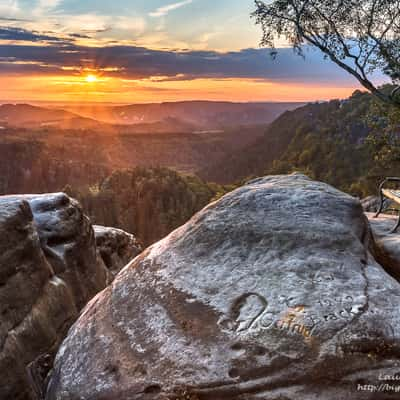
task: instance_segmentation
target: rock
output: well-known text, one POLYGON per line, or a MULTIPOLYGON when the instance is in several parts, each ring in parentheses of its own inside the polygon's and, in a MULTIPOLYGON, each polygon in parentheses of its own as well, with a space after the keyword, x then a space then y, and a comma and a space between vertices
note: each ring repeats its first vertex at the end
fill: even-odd
POLYGON ((374 250, 375 248, 375 257, 380 264, 384 266, 386 270, 395 278, 400 281, 400 229, 395 233, 390 233, 397 221, 398 217, 393 215, 384 214, 380 214, 378 218, 374 218, 374 213, 366 213, 370 223, 372 230, 375 243, 374 250))
POLYGON ((113 279, 121 269, 138 255, 142 250, 141 244, 138 241, 134 236, 122 230, 114 228, 105 227, 97 225, 93 225, 94 229, 98 254, 110 272, 113 279))
POLYGON ((370 393, 365 385, 378 385, 381 374, 394 375, 400 371, 400 286, 374 259, 367 249, 373 245, 368 224, 359 201, 325 184, 312 181, 301 174, 287 176, 272 176, 255 180, 227 195, 195 215, 189 222, 146 250, 121 272, 113 283, 92 300, 72 328, 59 350, 45 400, 178 399, 206 400, 235 399, 337 400, 347 398, 354 400, 398 398, 398 393, 370 393))
MULTIPOLYGON (((370 212, 375 213, 378 211, 380 204, 380 198, 377 196, 369 196, 361 200, 361 203, 363 208, 365 212, 370 212)), ((389 199, 385 198, 384 201, 384 209, 388 208, 390 206, 391 202, 389 199)))
POLYGON ((96 251, 94 234, 90 221, 83 213, 78 203, 62 193, 48 195, 12 196, 0 197, 0 399, 27 400, 40 398, 43 382, 51 364, 51 359, 68 330, 79 314, 79 310, 98 292, 106 286, 109 273, 106 268, 96 263, 96 251))
POLYGON ((34 221, 41 243, 42 249, 57 276, 66 282, 71 289, 78 309, 82 308, 94 295, 104 288, 108 278, 108 271, 98 266, 96 262, 96 242, 92 225, 88 217, 84 215, 81 207, 78 202, 61 193, 61 194, 36 196, 31 198, 24 196, 29 201, 34 217, 34 221))

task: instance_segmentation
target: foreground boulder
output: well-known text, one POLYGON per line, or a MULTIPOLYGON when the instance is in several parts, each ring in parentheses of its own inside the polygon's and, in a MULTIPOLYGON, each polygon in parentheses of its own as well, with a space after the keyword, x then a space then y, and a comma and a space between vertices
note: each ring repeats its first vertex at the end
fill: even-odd
POLYGON ((373 245, 368 224, 359 201, 324 184, 312 181, 303 175, 267 177, 253 181, 205 208, 182 227, 148 249, 121 272, 112 284, 90 302, 60 348, 47 391, 46 400, 227 399, 301 400, 378 399, 398 398, 398 393, 370 391, 368 385, 377 385, 400 372, 400 285, 377 264, 368 250, 373 245))
POLYGON ((95 232, 96 244, 99 257, 107 268, 113 278, 125 265, 136 257, 142 250, 141 245, 135 236, 119 229, 95 225, 93 227, 95 232))
MULTIPOLYGON (((372 213, 376 213, 378 210, 380 206, 381 201, 379 197, 380 196, 369 196, 361 200, 361 204, 365 212, 372 213)), ((391 202, 389 199, 385 198, 383 204, 384 209, 388 208, 390 206, 391 202)))
POLYGON ((373 213, 366 213, 371 226, 375 245, 374 246, 374 250, 375 257, 380 264, 384 266, 387 271, 398 280, 400 281, 400 229, 395 233, 391 233, 391 231, 396 224, 398 217, 393 215, 384 214, 380 214, 378 218, 375 218, 373 213))
POLYGON ((78 203, 62 193, 47 195, 23 196, 8 196, 0 197, 0 399, 24 400, 39 399, 42 395, 42 386, 52 362, 52 357, 83 306, 110 281, 112 276, 103 263, 98 263, 97 258, 94 232, 90 221, 83 213, 78 203))

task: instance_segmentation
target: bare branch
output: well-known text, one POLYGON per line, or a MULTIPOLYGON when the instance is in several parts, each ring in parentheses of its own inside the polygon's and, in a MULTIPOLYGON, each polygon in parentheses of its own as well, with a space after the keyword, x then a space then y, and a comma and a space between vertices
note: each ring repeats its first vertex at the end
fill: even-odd
POLYGON ((317 48, 338 66, 352 75, 367 89, 382 100, 400 107, 400 102, 392 95, 388 95, 373 84, 370 74, 377 70, 385 72, 393 81, 400 80, 400 0, 332 0, 328 2, 321 0, 277 0, 267 4, 263 1, 255 0, 256 10, 253 14, 262 27, 263 33, 262 44, 274 49, 274 41, 282 36, 291 43, 298 54, 302 54, 302 47, 306 42, 317 48))

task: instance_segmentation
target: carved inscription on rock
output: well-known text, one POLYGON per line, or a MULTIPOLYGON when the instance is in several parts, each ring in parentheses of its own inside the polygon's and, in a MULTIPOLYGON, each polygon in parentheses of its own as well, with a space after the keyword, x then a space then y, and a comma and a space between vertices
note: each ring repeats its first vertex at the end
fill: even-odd
MULTIPOLYGON (((322 288, 321 293, 327 292, 311 304, 304 304, 303 296, 289 295, 280 295, 276 298, 269 299, 258 293, 246 293, 237 298, 233 303, 227 317, 220 320, 220 325, 225 329, 238 333, 244 333, 252 331, 275 329, 291 334, 300 335, 307 339, 317 335, 324 325, 333 323, 342 324, 350 321, 362 312, 364 305, 361 299, 355 300, 352 295, 342 294, 329 295, 329 290, 322 288)), ((332 284, 335 279, 334 274, 322 274, 318 273, 310 277, 309 282, 318 285, 332 284)))

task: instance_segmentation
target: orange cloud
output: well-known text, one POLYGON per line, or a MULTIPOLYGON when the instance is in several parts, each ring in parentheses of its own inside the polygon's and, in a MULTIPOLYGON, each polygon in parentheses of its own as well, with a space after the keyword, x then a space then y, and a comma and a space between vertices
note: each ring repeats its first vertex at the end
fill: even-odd
MULTIPOLYGON (((80 75, 62 76, 0 76, 0 86, 2 87, 1 100, 18 101, 63 101, 96 102, 94 101, 124 103, 151 102, 193 100, 223 100, 244 102, 249 101, 305 101, 326 100, 334 98, 345 98, 355 90, 358 86, 320 86, 311 84, 293 83, 281 83, 250 79, 205 79, 165 81, 154 79, 132 80, 98 75, 98 79, 87 81, 87 72, 80 75)), ((91 74, 96 72, 91 70, 91 74)))

